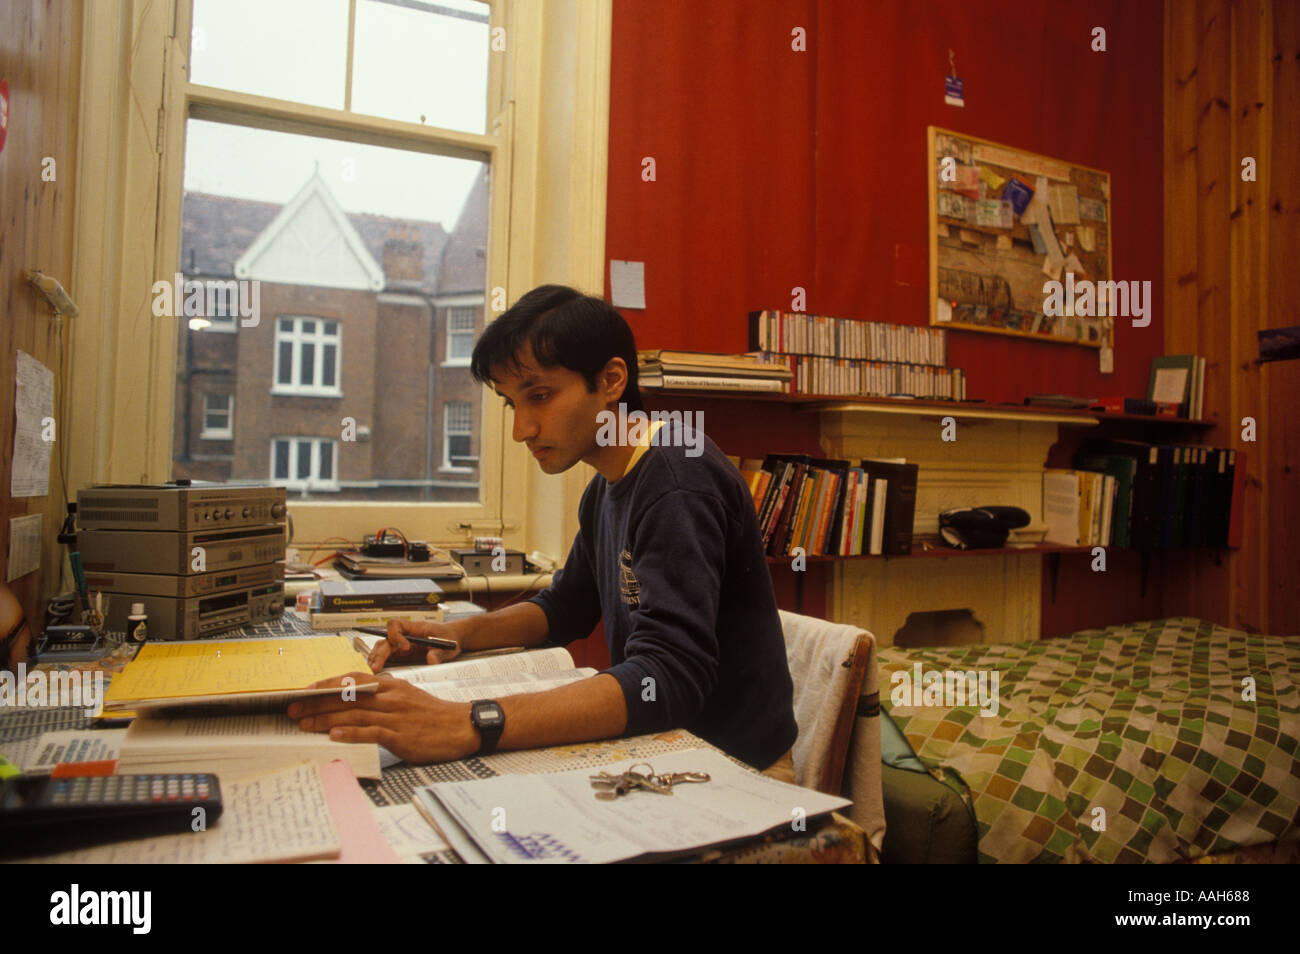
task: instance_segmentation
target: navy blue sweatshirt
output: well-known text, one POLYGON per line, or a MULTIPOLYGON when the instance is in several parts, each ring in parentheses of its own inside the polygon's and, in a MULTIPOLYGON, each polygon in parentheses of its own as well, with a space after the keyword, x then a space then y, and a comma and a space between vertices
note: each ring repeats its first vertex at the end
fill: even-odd
POLYGON ((699 448, 699 436, 683 442, 676 423, 669 423, 631 471, 612 484, 598 473, 587 486, 580 504, 580 528, 566 563, 549 588, 532 599, 547 615, 550 639, 563 644, 588 636, 602 618, 613 667, 606 671, 620 682, 626 700, 628 736, 683 727, 754 767, 765 769, 791 748, 797 733, 783 636, 750 490, 741 475, 710 439, 703 439, 703 453, 691 458, 686 451, 699 448))

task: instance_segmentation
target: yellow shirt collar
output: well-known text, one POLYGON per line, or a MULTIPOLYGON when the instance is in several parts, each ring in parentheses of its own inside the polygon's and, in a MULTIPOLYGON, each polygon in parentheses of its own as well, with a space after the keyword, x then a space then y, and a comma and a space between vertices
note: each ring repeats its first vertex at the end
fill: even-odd
POLYGON ((632 470, 650 447, 652 440, 664 423, 662 418, 651 423, 642 440, 635 449, 623 473, 618 476, 620 480, 632 470))

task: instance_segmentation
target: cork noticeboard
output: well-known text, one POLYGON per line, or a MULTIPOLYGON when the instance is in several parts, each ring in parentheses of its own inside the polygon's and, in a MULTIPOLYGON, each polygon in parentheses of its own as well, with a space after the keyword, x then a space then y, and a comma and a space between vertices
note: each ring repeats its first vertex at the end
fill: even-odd
POLYGON ((927 128, 929 178, 930 324, 948 328, 1023 337, 1100 348, 1113 346, 1113 319, 1089 300, 1070 294, 1067 289, 1111 280, 1110 174, 937 127, 927 128), (1053 300, 1044 283, 1059 281, 1065 293, 1053 300))

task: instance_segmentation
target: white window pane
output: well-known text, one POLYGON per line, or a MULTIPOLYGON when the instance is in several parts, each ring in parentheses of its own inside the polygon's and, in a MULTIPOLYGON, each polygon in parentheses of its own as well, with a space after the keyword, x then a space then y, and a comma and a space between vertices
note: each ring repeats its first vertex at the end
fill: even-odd
POLYGON ((275 454, 274 479, 281 480, 288 480, 290 471, 290 446, 288 441, 278 440, 274 442, 275 454))
POLYGON ((348 0, 194 0, 193 29, 191 36, 190 77, 195 83, 323 107, 343 108, 347 53, 348 0))
POLYGON ((299 363, 300 373, 297 384, 310 386, 317 383, 315 379, 315 368, 316 346, 313 341, 300 341, 299 363))
POLYGON ((475 133, 485 133, 489 45, 488 8, 486 4, 453 0, 358 0, 352 99, 352 110, 369 115, 475 133))

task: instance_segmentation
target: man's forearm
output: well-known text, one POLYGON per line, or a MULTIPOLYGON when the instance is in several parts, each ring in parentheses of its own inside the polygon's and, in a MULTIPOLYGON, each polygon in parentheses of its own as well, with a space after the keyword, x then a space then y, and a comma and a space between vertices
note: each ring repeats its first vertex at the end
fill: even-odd
POLYGON ((596 740, 621 735, 626 727, 627 711, 622 688, 616 679, 602 674, 551 690, 505 697, 498 700, 505 714, 505 728, 498 747, 504 749, 525 749, 596 740))
POLYGON ((445 625, 444 631, 460 644, 462 651, 475 651, 514 646, 536 647, 546 640, 549 628, 545 613, 536 603, 526 602, 495 611, 466 618, 445 625))

